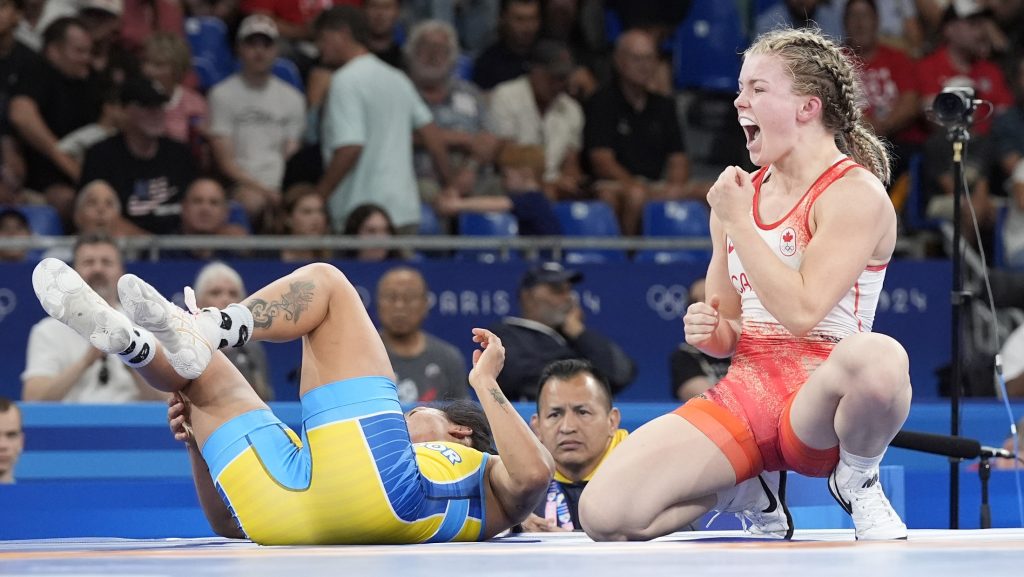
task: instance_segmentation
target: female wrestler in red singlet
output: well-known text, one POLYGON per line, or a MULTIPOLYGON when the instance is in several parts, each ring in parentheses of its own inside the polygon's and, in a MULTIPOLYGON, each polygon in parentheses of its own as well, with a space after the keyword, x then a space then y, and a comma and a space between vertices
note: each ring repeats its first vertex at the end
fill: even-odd
POLYGON ((585 530, 595 539, 648 539, 671 532, 713 509, 745 513, 758 533, 792 536, 789 521, 774 504, 776 490, 761 472, 793 470, 808 476, 830 476, 829 489, 854 520, 857 539, 905 539, 906 528, 885 497, 878 480, 878 467, 888 443, 907 418, 911 397, 907 354, 894 339, 870 332, 881 285, 896 242, 896 215, 882 183, 890 178, 887 150, 860 118, 858 81, 852 64, 836 44, 815 31, 785 29, 765 34, 746 52, 735 103, 752 162, 762 168, 752 175, 735 166, 726 169, 709 192, 713 254, 707 275, 708 302, 691 304, 684 318, 686 341, 713 356, 734 355, 728 376, 703 395, 640 428, 610 456, 583 494, 579 512, 585 530), (631 488, 629 501, 619 499, 623 485, 631 488))

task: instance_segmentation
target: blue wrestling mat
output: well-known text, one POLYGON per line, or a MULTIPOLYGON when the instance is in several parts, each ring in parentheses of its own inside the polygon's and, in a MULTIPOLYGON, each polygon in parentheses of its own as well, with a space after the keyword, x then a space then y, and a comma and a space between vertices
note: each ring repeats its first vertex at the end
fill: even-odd
POLYGON ((851 530, 797 531, 793 542, 749 538, 735 531, 678 533, 647 543, 594 543, 582 534, 527 534, 485 542, 391 546, 263 547, 248 542, 217 539, 114 540, 108 539, 30 540, 0 542, 0 575, 159 575, 276 577, 286 574, 372 577, 376 576, 491 575, 584 575, 590 577, 618 577, 640 575, 675 577, 738 575, 767 576, 819 575, 860 577, 889 575, 943 577, 1018 575, 1024 559, 1024 529, 994 529, 990 530, 912 530, 908 541, 867 543, 854 541, 851 530))

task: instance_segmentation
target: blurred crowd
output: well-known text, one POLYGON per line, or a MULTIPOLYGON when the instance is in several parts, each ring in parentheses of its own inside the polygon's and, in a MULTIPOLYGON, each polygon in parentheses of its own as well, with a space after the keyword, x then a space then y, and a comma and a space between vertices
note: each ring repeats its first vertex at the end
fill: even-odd
MULTIPOLYGON (((464 233, 465 215, 500 212, 512 217, 517 235, 568 235, 559 203, 580 202, 603 206, 613 217, 614 235, 649 235, 644 212, 653 204, 703 201, 708 186, 726 164, 750 167, 731 105, 741 51, 759 33, 781 25, 818 26, 859 56, 868 97, 863 113, 894 149, 896 162, 891 192, 907 235, 926 233, 952 217, 952 157, 945 132, 927 118, 935 95, 950 87, 970 87, 982 101, 971 130, 966 176, 986 251, 1001 265, 1024 265, 1024 131, 1021 0, 729 0, 725 2, 582 0, 0 0, 0 222, 0 234, 219 235, 284 234, 305 236, 464 233)), ((409 256, 404 251, 363 251, 351 254, 288 250, 272 256, 297 262, 336 257, 375 260, 409 256)), ((166 257, 211 258, 213 251, 183 251, 166 257)), ((25 258, 20 251, 3 251, 5 261, 25 258)))

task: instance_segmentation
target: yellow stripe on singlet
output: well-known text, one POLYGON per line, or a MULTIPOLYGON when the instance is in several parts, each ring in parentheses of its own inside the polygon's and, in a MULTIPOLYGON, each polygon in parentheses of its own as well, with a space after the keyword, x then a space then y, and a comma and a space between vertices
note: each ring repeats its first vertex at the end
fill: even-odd
MULTIPOLYGON (((247 535, 260 544, 416 543, 428 540, 436 533, 444 518, 443 512, 410 522, 399 519, 392 508, 373 457, 359 422, 352 420, 325 425, 307 432, 313 466, 309 488, 301 490, 291 490, 277 483, 267 471, 252 447, 247 448, 225 468, 217 480, 247 535)), ((417 460, 427 479, 442 483, 452 482, 465 476, 470 477, 485 464, 479 452, 457 449, 463 461, 445 473, 440 452, 426 450, 416 446, 417 460)), ((474 541, 480 538, 481 520, 469 516, 453 540, 474 541)))

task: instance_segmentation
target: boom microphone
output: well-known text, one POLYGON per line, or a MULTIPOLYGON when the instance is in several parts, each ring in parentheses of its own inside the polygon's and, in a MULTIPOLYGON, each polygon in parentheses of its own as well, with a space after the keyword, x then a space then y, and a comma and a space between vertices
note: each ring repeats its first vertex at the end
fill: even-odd
POLYGON ((1011 452, 1004 449, 984 446, 974 439, 900 430, 890 444, 890 446, 961 459, 992 458, 1002 458, 1012 459, 1016 456, 1011 452))

